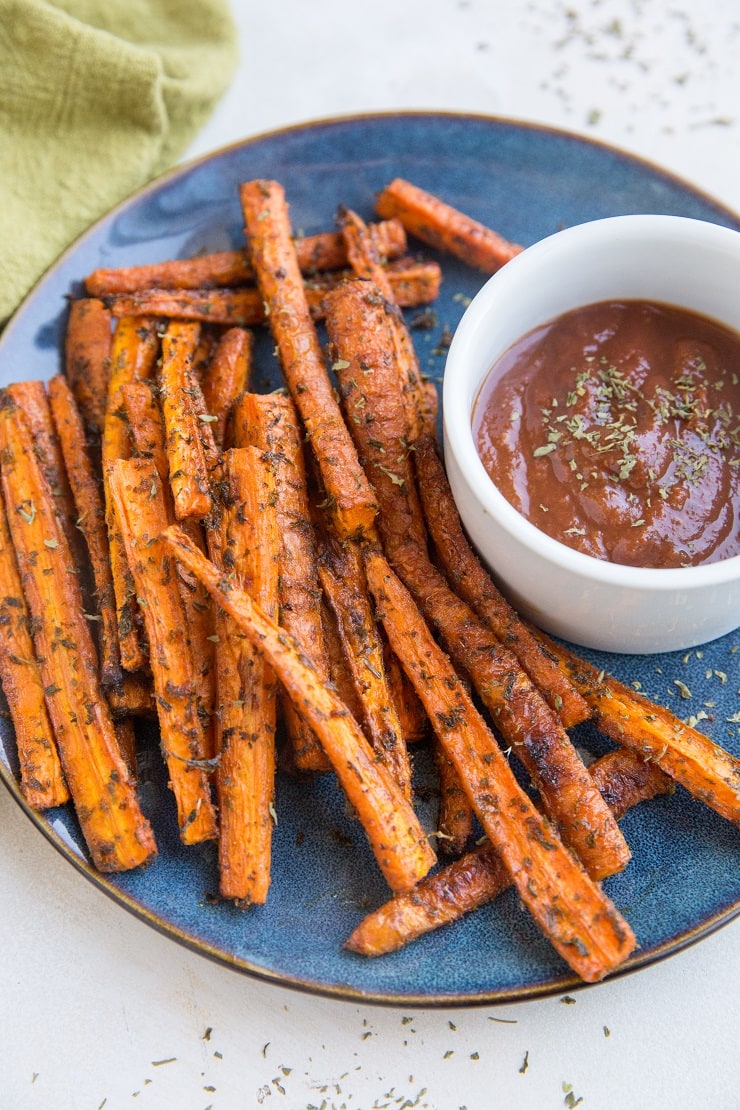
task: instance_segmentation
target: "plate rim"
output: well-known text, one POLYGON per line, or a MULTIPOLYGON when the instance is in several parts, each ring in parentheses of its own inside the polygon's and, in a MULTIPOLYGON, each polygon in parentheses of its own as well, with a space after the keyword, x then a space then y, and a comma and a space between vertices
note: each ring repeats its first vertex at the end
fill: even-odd
MULTIPOLYGON (((211 942, 194 936, 141 903, 100 873, 59 835, 41 813, 27 804, 13 771, 0 756, 0 779, 24 814, 63 858, 108 898, 165 937, 208 960, 271 985, 350 1003, 416 1008, 457 1008, 513 1004, 598 987, 584 982, 568 970, 541 983, 476 992, 399 993, 391 990, 364 990, 347 983, 325 983, 286 972, 275 971, 217 947, 211 942)), ((613 143, 559 126, 486 113, 427 109, 406 109, 340 114, 303 121, 266 130, 226 144, 175 165, 128 194, 75 237, 34 282, 0 332, 0 360, 6 343, 43 287, 71 255, 105 223, 179 179, 216 160, 265 141, 337 126, 350 126, 368 122, 382 123, 450 121, 486 124, 557 137, 591 149, 596 148, 682 190, 715 211, 717 215, 740 224, 740 212, 677 173, 613 143)), ((740 893, 737 899, 676 936, 670 937, 646 953, 637 950, 606 982, 625 977, 686 950, 740 916, 740 893)))

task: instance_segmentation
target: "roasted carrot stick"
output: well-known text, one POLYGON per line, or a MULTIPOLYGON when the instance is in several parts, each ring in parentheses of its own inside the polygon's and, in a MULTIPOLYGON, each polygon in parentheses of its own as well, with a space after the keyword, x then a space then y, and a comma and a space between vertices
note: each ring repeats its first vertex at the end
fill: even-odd
POLYGON ((29 628, 29 615, 24 597, 4 504, 0 498, 0 678, 14 727, 21 779, 21 790, 29 805, 37 809, 49 808, 66 803, 69 796, 45 702, 44 687, 29 628))
POLYGON ((159 371, 160 393, 166 433, 166 446, 175 516, 180 520, 191 518, 201 519, 209 513, 213 503, 198 417, 192 398, 192 360, 198 342, 199 328, 194 324, 170 322, 162 338, 162 357, 159 371))
POLYGON ((222 337, 215 348, 202 380, 203 396, 207 413, 213 418, 212 431, 216 445, 223 449, 227 420, 233 403, 248 387, 251 374, 254 337, 251 332, 241 328, 231 328, 222 337))
POLYGON ((476 710, 462 682, 435 641, 407 591, 378 550, 367 549, 365 562, 368 581, 389 639, 426 708, 435 732, 455 765, 484 830, 499 853, 521 898, 545 935, 571 967, 586 981, 597 981, 618 967, 634 948, 635 939, 627 923, 543 819, 516 780, 492 733, 476 710))
POLYGON ((696 798, 736 825, 740 825, 740 761, 706 736, 683 722, 668 709, 658 705, 576 655, 568 649, 538 632, 544 644, 592 708, 594 722, 600 730, 621 745, 635 749, 646 759, 651 760, 696 798))
POLYGON ((297 641, 270 619, 211 562, 203 557, 180 529, 171 526, 164 538, 175 557, 186 564, 208 588, 218 605, 231 615, 242 631, 265 656, 282 684, 323 744, 339 780, 365 831, 376 859, 390 887, 395 890, 411 889, 430 868, 435 857, 415 813, 383 766, 376 759, 359 726, 335 693, 321 682, 297 641))
MULTIPOLYGON (((220 610, 217 619, 218 652, 216 658, 218 708, 216 746, 218 757, 216 781, 220 818, 219 853, 220 893, 243 904, 265 903, 270 883, 275 774, 276 680, 269 665, 228 614, 220 610)), ((224 567, 271 619, 276 620, 278 581, 278 528, 273 474, 257 447, 228 450, 223 461, 221 484, 225 489, 226 506, 220 524, 224 567)))
POLYGON ((146 657, 141 641, 141 617, 136 600, 133 584, 112 510, 108 482, 109 467, 117 460, 128 458, 130 449, 122 389, 129 382, 151 377, 159 350, 159 342, 154 321, 147 318, 138 319, 128 317, 118 320, 113 339, 107 400, 101 448, 103 480, 109 543, 111 569, 117 606, 118 634, 122 666, 128 671, 137 672, 145 665, 146 657))
POLYGON ((439 809, 437 821, 437 831, 439 839, 439 850, 443 856, 459 856, 464 850, 473 832, 473 809, 456 767, 443 747, 435 738, 432 751, 439 778, 439 809))
POLYGON ((348 209, 342 209, 340 213, 341 224, 349 262, 357 276, 368 280, 374 285, 386 303, 385 308, 395 352, 394 362, 399 376, 402 396, 407 418, 407 442, 414 442, 422 428, 424 404, 421 373, 412 338, 401 314, 395 307, 397 302, 391 283, 381 263, 381 258, 370 228, 356 213, 348 209))
POLYGON ((361 281, 347 282, 331 293, 325 301, 326 325, 334 357, 334 365, 349 427, 366 473, 383 507, 382 519, 378 523, 385 533, 390 531, 406 539, 411 538, 422 547, 426 544, 426 533, 409 455, 410 449, 406 408, 403 401, 402 386, 396 370, 395 346, 385 310, 385 304, 373 285, 361 281))
POLYGON ((71 557, 65 534, 59 523, 52 496, 35 451, 35 443, 26 423, 6 393, 0 409, 0 443, 2 490, 23 590, 30 614, 33 638, 48 710, 66 780, 93 863, 101 871, 123 871, 143 864, 157 854, 153 834, 139 807, 128 768, 120 752, 114 726, 99 685, 97 661, 76 576, 70 573, 71 557))
POLYGON ((415 445, 414 460, 418 484, 428 530, 433 540, 442 566, 452 586, 488 625, 500 641, 515 653, 521 664, 548 703, 556 711, 565 728, 571 728, 591 715, 587 704, 550 656, 545 653, 524 622, 498 590, 473 551, 463 529, 434 439, 430 436, 422 436, 415 445))
MULTIPOLYGON (((285 394, 275 392, 267 394, 244 393, 235 403, 232 430, 234 447, 254 445, 266 455, 274 475, 280 549, 279 554, 280 575, 279 580, 280 624, 299 641, 323 682, 330 678, 330 668, 324 638, 324 629, 321 612, 321 594, 318 576, 316 543, 309 502, 306 471, 298 415, 291 399, 285 394)), ((329 764, 320 743, 287 697, 282 695, 281 700, 296 769, 304 771, 326 770, 329 764)))
POLYGON ((84 298, 71 301, 66 331, 64 369, 65 374, 86 424, 97 432, 102 432, 105 416, 112 345, 112 315, 99 299, 84 298))
MULTIPOLYGON (((132 292, 153 288, 168 289, 198 289, 219 286, 237 286, 254 281, 254 272, 245 250, 232 250, 183 259, 129 267, 96 269, 85 280, 86 291, 93 297, 132 292)), ((340 269, 348 262, 341 232, 326 232, 294 239, 299 266, 304 273, 340 269)), ((406 235, 399 220, 390 220, 372 226, 381 255, 386 258, 398 258, 406 251, 406 235)))
MULTIPOLYGON (((263 297, 256 287, 247 286, 242 288, 191 289, 173 290, 155 288, 142 290, 131 294, 118 294, 106 298, 105 303, 114 318, 133 316, 157 316, 175 320, 186 320, 230 327, 251 327, 268 322, 263 297)), ((401 307, 411 308, 430 303, 439 293, 441 271, 434 262, 405 261, 388 265, 388 275, 396 302, 401 307)), ((333 275, 321 274, 303 281, 303 294, 311 319, 316 322, 323 318, 323 301, 326 294, 351 275, 343 271, 333 275)))
POLYGON ((259 180, 241 185, 240 192, 250 250, 261 293, 269 310, 270 327, 276 340, 283 372, 293 399, 300 413, 318 464, 338 531, 342 536, 361 535, 372 528, 377 508, 376 500, 358 461, 354 445, 342 417, 324 361, 323 354, 309 312, 291 238, 290 223, 283 188, 275 182, 259 180))
POLYGON ((199 707, 197 675, 173 558, 159 536, 169 522, 161 480, 151 460, 134 458, 113 463, 109 477, 109 485, 129 564, 145 621, 163 752, 176 802, 178 823, 183 843, 190 844, 216 837, 216 818, 210 795, 209 778, 204 768, 205 742, 199 707))
POLYGON ((409 233, 437 249, 448 251, 468 264, 491 274, 521 251, 521 247, 508 241, 492 230, 429 193, 401 178, 396 178, 376 198, 376 211, 385 218, 399 218, 409 233))
POLYGON ((77 525, 77 512, 66 470, 60 442, 52 416, 45 382, 25 380, 13 383, 7 387, 7 394, 24 414, 24 419, 33 437, 37 456, 48 485, 52 492, 55 505, 77 569, 85 565, 86 553, 77 525))
POLYGON ((378 634, 364 581, 362 562, 354 544, 350 541, 340 546, 330 534, 323 538, 319 567, 319 577, 325 596, 333 611, 349 668, 354 680, 362 708, 362 716, 359 720, 379 760, 385 763, 408 800, 412 798, 411 765, 399 718, 391 697, 386 675, 382 644, 378 634))
POLYGON ((335 366, 350 428, 363 466, 375 490, 381 507, 377 522, 389 558, 429 622, 437 629, 458 666, 466 671, 509 745, 527 769, 568 846, 573 849, 595 879, 621 871, 629 859, 629 849, 615 821, 592 783, 568 735, 527 676, 513 652, 502 645, 466 602, 456 595, 438 569, 430 562, 426 550, 426 531, 407 442, 404 438, 405 416, 398 380, 393 368, 387 333, 372 326, 372 320, 354 312, 357 301, 349 288, 334 292, 327 301, 327 329, 338 357, 335 366))
POLYGON ((102 490, 86 447, 83 419, 67 380, 59 374, 50 380, 48 387, 49 402, 76 508, 78 526, 87 546, 100 619, 99 635, 100 675, 103 686, 121 682, 122 677, 115 596, 109 558, 109 547, 102 490))
MULTIPOLYGON (((413 892, 398 894, 363 919, 347 940, 345 947, 362 955, 377 956, 398 950, 411 941, 445 924, 458 920, 465 914, 493 900, 511 885, 510 877, 499 855, 490 844, 485 844, 422 880, 413 892)), ((621 816, 636 804, 671 790, 670 781, 654 764, 647 764, 625 749, 607 754, 591 766, 591 773, 616 815, 621 816)))

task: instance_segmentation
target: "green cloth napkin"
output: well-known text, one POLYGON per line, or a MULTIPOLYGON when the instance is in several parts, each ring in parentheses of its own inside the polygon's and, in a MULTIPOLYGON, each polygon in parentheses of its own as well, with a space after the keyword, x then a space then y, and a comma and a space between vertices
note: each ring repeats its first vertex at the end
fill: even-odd
POLYGON ((0 325, 67 244, 117 202, 176 161, 205 120, 232 77, 237 59, 237 40, 227 0, 56 0, 0 0, 0 325))

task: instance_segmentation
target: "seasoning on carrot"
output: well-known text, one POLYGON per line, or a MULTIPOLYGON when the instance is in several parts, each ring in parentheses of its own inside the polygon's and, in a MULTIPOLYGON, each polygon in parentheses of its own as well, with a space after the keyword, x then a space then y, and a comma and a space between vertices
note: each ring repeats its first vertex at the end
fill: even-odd
POLYGON ((162 356, 159 371, 160 394, 165 426, 169 476, 175 515, 180 520, 191 518, 201 519, 211 511, 213 503, 206 460, 202 445, 197 413, 192 398, 192 360, 198 342, 199 328, 195 324, 170 322, 162 337, 162 356))
MULTIPOLYGON (((226 612, 219 610, 217 620, 218 651, 216 657, 217 697, 216 749, 218 757, 216 784, 220 816, 219 865, 221 895, 244 904, 263 904, 267 899, 271 875, 271 849, 274 818, 276 697, 276 681, 271 667, 226 612)), ((257 448, 247 447, 225 452, 220 485, 225 503, 220 523, 223 570, 240 588, 244 589, 273 621, 277 614, 278 572, 278 527, 273 473, 257 448)))
MULTIPOLYGON (((280 550, 279 555, 279 580, 280 624, 294 636, 308 656, 322 681, 329 681, 330 667, 324 640, 324 629, 321 612, 321 592, 318 576, 316 543, 309 502, 306 471, 299 419, 293 402, 285 393, 274 392, 267 394, 244 393, 234 404, 233 441, 235 447, 254 445, 263 452, 274 474, 280 550)), ((300 771, 319 771, 328 769, 327 758, 318 740, 286 696, 280 698, 295 765, 300 771)))
POLYGON ((521 247, 505 239, 496 232, 428 192, 401 178, 396 178, 382 190, 376 199, 376 211, 385 218, 398 217, 409 233, 436 249, 448 251, 469 265, 491 274, 521 251, 521 247))
POLYGON ((134 458, 113 463, 109 477, 109 485, 125 548, 146 628, 162 746, 177 807, 177 819, 183 843, 190 844, 214 838, 217 832, 215 811, 211 799, 202 720, 199 711, 198 682, 173 556, 160 537, 169 520, 161 479, 151 460, 134 458))
POLYGON ((100 658, 100 676, 104 686, 121 683, 122 677, 115 596, 110 566, 109 547, 102 490, 87 449, 83 420, 70 386, 62 375, 57 375, 49 381, 48 393, 51 410, 76 509, 78 527, 87 545, 100 620, 98 641, 100 658))
POLYGON ((126 317, 119 320, 114 332, 105 416, 101 446, 103 483, 111 567, 117 609, 118 633, 122 665, 127 671, 136 672, 146 665, 146 654, 141 641, 142 627, 140 614, 130 573, 112 509, 108 483, 109 468, 116 460, 129 458, 130 447, 122 389, 129 382, 151 378, 159 350, 159 342, 155 322, 147 318, 126 317))
POLYGON ((385 769, 376 759, 359 726, 335 693, 322 683, 297 642, 259 609, 246 592, 238 589, 230 578, 197 551, 180 529, 172 526, 163 537, 174 556, 185 563, 205 584, 219 606, 230 614, 243 632, 264 655, 296 706, 320 739, 342 786, 365 831, 379 867, 392 890, 411 889, 428 871, 436 857, 412 808, 385 769))
MULTIPOLYGON (((222 286, 238 286, 254 281, 254 272, 245 249, 200 255, 185 259, 171 260, 128 267, 95 269, 85 280, 86 289, 92 298, 114 294, 129 293, 150 289, 203 289, 222 286)), ((341 232, 323 232, 315 235, 295 238, 295 245, 299 266, 303 273, 341 269, 348 262, 341 232)), ((406 234, 399 220, 389 220, 372 226, 381 255, 386 259, 397 258, 403 255, 406 249, 406 234)))
POLYGON ((28 804, 37 810, 64 804, 69 797, 44 696, 44 687, 29 628, 29 618, 4 505, 0 498, 0 679, 14 728, 21 780, 21 790, 28 804))
POLYGON ((157 851, 151 827, 141 812, 129 771, 120 751, 114 725, 99 684, 97 660, 76 576, 69 573, 71 553, 56 513, 52 495, 36 455, 34 441, 24 419, 6 392, 0 408, 0 446, 2 490, 23 590, 31 619, 32 634, 47 706, 64 774, 93 863, 102 872, 129 870, 151 860, 157 851))
POLYGON ((97 432, 103 432, 112 346, 112 319, 110 311, 95 297, 71 300, 65 336, 64 372, 87 426, 97 432))
POLYGON ((501 857, 523 902, 561 956, 585 981, 597 981, 619 967, 632 950, 636 941, 628 924, 544 820, 517 782, 497 741, 474 706, 462 682, 432 636, 406 589, 377 550, 367 549, 365 560, 368 583, 389 639, 426 708, 435 732, 455 765, 484 830, 501 857))
POLYGON ((277 343, 283 373, 313 449, 339 534, 349 536, 362 535, 372 528, 377 510, 376 500, 358 461, 354 445, 342 417, 326 367, 316 331, 311 320, 292 241, 288 210, 283 189, 275 182, 257 180, 242 185, 240 191, 250 252, 261 292, 268 310, 270 326, 277 343))

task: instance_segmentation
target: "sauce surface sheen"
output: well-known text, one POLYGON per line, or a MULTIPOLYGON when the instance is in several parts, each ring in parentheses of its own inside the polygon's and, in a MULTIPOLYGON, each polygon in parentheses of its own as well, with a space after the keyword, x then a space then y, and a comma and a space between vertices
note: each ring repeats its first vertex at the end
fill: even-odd
POLYGON ((575 549, 615 563, 645 567, 678 567, 715 561, 740 554, 740 335, 709 319, 672 305, 629 300, 591 305, 568 312, 523 337, 506 352, 487 376, 473 410, 473 432, 479 454, 490 477, 509 502, 542 531, 575 549))

